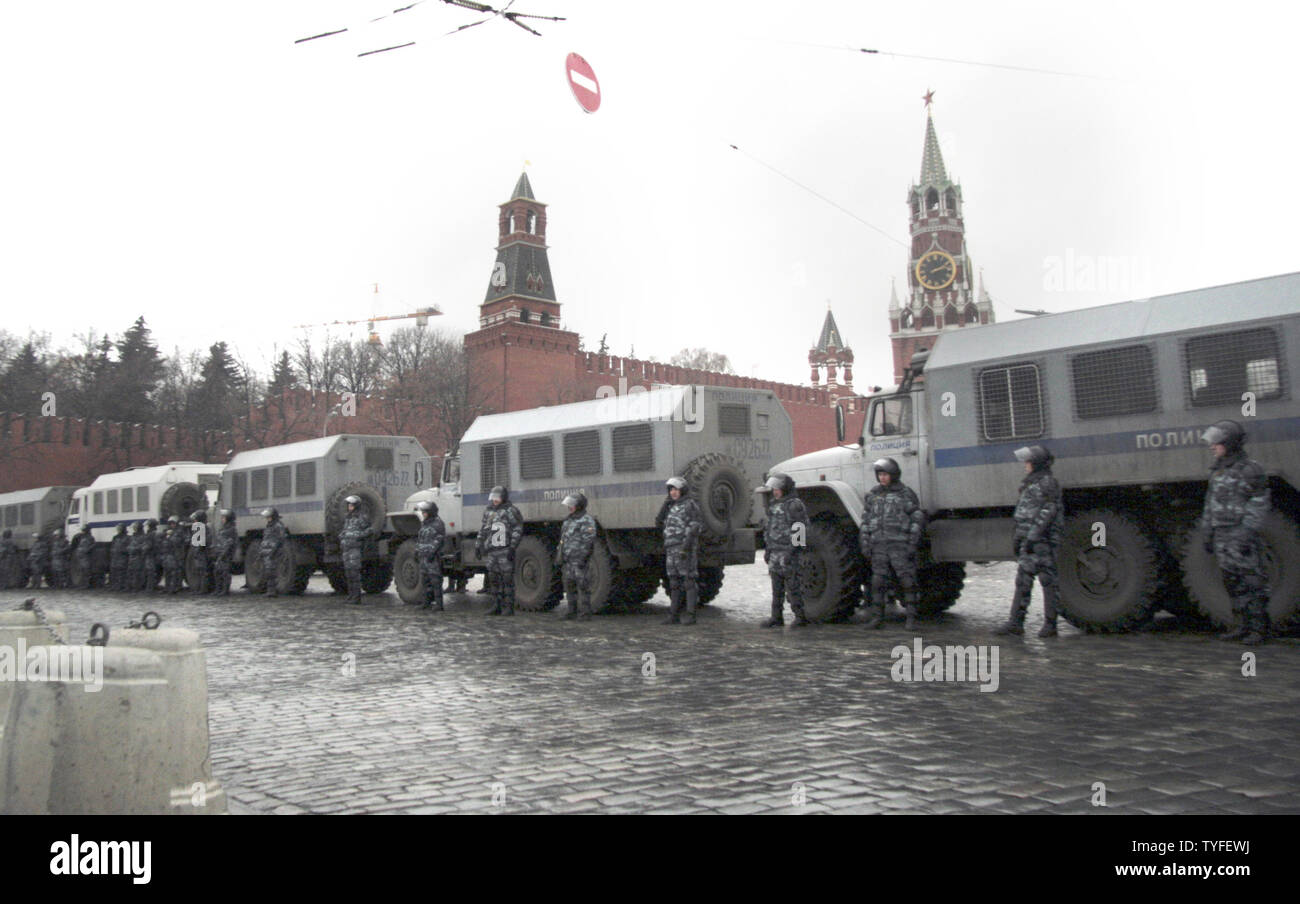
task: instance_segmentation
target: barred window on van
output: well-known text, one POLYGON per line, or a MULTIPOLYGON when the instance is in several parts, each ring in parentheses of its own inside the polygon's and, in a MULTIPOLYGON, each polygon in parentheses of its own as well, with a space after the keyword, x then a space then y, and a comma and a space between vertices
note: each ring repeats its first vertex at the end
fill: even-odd
POLYGON ((232 489, 231 507, 236 509, 247 506, 248 498, 248 472, 244 471, 233 473, 231 485, 232 489))
POLYGON ((148 487, 138 487, 136 490, 137 511, 146 512, 150 509, 150 496, 148 487))
POLYGON ((615 472, 624 472, 647 471, 654 468, 653 449, 653 434, 651 425, 646 423, 613 427, 612 434, 613 468, 615 472))
POLYGON ((980 372, 978 381, 981 430, 983 438, 988 441, 1000 441, 1041 436, 1045 427, 1038 367, 1032 363, 1008 367, 992 368, 980 372))
POLYGON ((743 404, 719 404, 718 408, 719 416, 719 434, 747 436, 751 434, 750 421, 750 406, 743 404))
POLYGON ((98 491, 93 494, 93 513, 97 515, 103 514, 103 491, 98 491))
POLYGON ((251 485, 250 498, 254 501, 265 501, 268 497, 268 473, 267 469, 260 469, 251 472, 251 485))
POLYGON ((1080 420, 1128 415, 1156 411, 1158 404, 1154 360, 1150 346, 1135 345, 1073 355, 1070 360, 1073 382, 1075 413, 1080 420))
POLYGON ((290 465, 275 466, 272 471, 272 498, 281 499, 290 497, 292 491, 291 482, 292 470, 290 465))
POLYGON ((552 436, 521 439, 519 443, 520 470, 522 479, 548 479, 554 477, 554 444, 552 436))
POLYGON ((601 469, 599 431, 590 430, 568 433, 563 436, 565 476, 579 476, 599 474, 601 469))
POLYGON ((366 470, 394 470, 394 449, 386 447, 366 447, 364 453, 364 466, 366 470))
POLYGON ((16 526, 18 522, 18 506, 14 505, 5 508, 4 513, 4 526, 10 528, 16 526))
POLYGON ((509 467, 508 444, 504 442, 485 444, 480 448, 480 483, 482 492, 489 492, 494 485, 509 487, 509 467))
POLYGON ((35 507, 34 503, 24 503, 20 505, 20 520, 23 525, 31 525, 35 523, 35 507))
POLYGON ((1190 406, 1241 404, 1243 393, 1252 392, 1257 400, 1282 397, 1285 375, 1277 334, 1272 328, 1259 328, 1195 337, 1187 340, 1184 347, 1185 386, 1190 406))
POLYGON ((114 514, 118 513, 118 490, 114 489, 106 491, 106 514, 114 514))
POLYGON ((296 465, 295 484, 295 495, 300 497, 313 495, 316 490, 316 462, 301 462, 296 465))

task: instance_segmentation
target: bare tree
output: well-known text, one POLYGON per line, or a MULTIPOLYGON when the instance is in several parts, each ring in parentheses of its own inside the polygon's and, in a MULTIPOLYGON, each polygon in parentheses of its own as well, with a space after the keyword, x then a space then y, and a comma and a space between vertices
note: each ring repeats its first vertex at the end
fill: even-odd
POLYGON ((727 355, 716 353, 704 348, 686 348, 673 355, 669 362, 672 366, 716 372, 727 373, 735 373, 727 355))

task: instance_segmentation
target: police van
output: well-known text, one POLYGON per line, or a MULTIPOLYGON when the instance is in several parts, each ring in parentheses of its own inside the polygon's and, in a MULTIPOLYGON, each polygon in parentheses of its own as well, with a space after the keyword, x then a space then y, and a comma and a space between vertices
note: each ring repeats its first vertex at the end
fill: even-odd
POLYGON ((663 578, 663 548, 655 520, 666 494, 665 480, 682 475, 701 507, 704 525, 699 561, 700 600, 707 603, 719 594, 725 565, 753 563, 758 521, 752 493, 772 464, 789 457, 793 450, 792 424, 778 397, 770 390, 704 386, 670 386, 562 405, 478 417, 462 438, 457 452, 445 458, 438 487, 409 497, 402 511, 390 517, 394 537, 408 537, 397 549, 395 565, 398 592, 407 603, 424 600, 413 540, 419 525, 413 506, 423 500, 435 502, 448 531, 443 570, 461 579, 484 569, 475 552, 475 538, 493 486, 505 486, 524 519, 524 536, 516 554, 516 607, 538 611, 556 605, 562 594, 560 571, 553 565, 561 522, 568 513, 561 501, 572 492, 583 491, 600 530, 591 563, 593 611, 615 602, 634 604, 653 598, 663 578))
POLYGON ((1270 617, 1281 627, 1300 620, 1300 409, 1294 381, 1300 370, 1300 273, 941 333, 929 352, 915 354, 902 385, 867 397, 866 425, 859 443, 803 455, 776 466, 796 480, 813 520, 833 529, 811 532, 813 582, 820 591, 808 602, 809 614, 830 619, 853 611, 867 570, 855 543, 865 492, 874 485, 872 463, 885 455, 900 462, 903 480, 916 491, 930 519, 920 565, 924 609, 933 614, 954 604, 962 588, 966 562, 1014 559, 1012 514, 1023 472, 1012 452, 1025 445, 1043 444, 1055 455, 1054 473, 1064 489, 1067 522, 1059 559, 1062 613, 1074 625, 1093 630, 1124 630, 1144 624, 1157 608, 1226 625, 1235 620, 1216 563, 1205 551, 1195 525, 1202 509, 1211 455, 1199 438, 1209 425, 1224 418, 1239 421, 1247 432, 1246 451, 1269 472, 1274 510, 1263 530, 1271 588, 1270 617))

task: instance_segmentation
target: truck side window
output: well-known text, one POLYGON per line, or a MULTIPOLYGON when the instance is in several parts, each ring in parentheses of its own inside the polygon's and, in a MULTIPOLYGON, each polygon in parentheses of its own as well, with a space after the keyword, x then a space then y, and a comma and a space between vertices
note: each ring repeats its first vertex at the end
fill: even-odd
POLYGON ((1187 392, 1191 406, 1219 405, 1239 403, 1244 392, 1252 392, 1260 399, 1279 398, 1282 394, 1282 375, 1277 335, 1270 327, 1188 338, 1184 347, 1187 392))
POLYGON ((913 433, 912 416, 912 400, 910 395, 876 401, 871 411, 871 436, 906 435, 913 433))

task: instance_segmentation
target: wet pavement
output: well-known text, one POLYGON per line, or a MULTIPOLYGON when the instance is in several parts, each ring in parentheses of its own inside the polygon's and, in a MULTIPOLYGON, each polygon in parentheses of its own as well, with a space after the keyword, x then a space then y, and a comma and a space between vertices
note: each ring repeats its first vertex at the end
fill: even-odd
MULTIPOLYGON (((485 619, 486 595, 452 594, 442 615, 403 605, 392 590, 350 607, 317 575, 305 596, 268 599, 241 593, 226 599, 38 591, 42 604, 66 611, 74 640, 85 637, 93 620, 120 626, 155 608, 170 626, 199 630, 208 658, 212 763, 236 813, 653 812, 840 812, 1300 813, 1300 641, 1284 638, 1251 650, 1160 620, 1150 632, 1088 636, 1063 623, 1058 639, 1037 639, 1042 603, 1036 592, 1025 638, 997 638, 990 633, 1007 615, 1014 565, 971 566, 962 599, 943 618, 921 624, 919 648, 897 614, 881 632, 852 624, 761 630, 769 586, 763 565, 729 568, 723 590, 694 626, 663 626, 667 597, 577 623, 544 612, 485 619), (987 671, 956 674, 957 660, 936 664, 924 645, 977 647, 987 671), (915 664, 894 656, 898 645, 921 654, 915 664), (1246 652, 1254 652, 1254 677, 1242 675, 1246 652)), ((0 607, 20 602, 21 592, 5 591, 0 607)))

